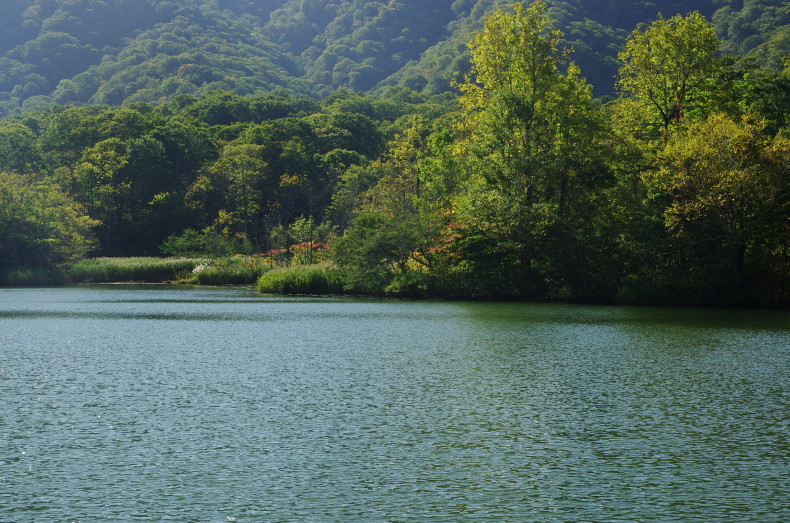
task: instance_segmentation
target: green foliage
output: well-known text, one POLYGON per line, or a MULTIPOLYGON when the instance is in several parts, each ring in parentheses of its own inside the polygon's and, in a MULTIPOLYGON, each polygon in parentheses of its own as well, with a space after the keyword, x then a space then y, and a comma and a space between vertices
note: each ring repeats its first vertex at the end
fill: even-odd
MULTIPOLYGON (((158 107, 138 103, 125 107, 56 107, 0 121, 0 162, 5 170, 36 174, 27 177, 39 179, 73 195, 75 209, 81 204, 90 216, 98 246, 96 254, 104 256, 136 256, 157 254, 164 241, 166 253, 177 255, 250 253, 285 248, 288 260, 309 263, 323 259, 331 227, 314 226, 313 234, 284 245, 274 245, 278 229, 292 229, 301 219, 320 224, 337 180, 347 168, 366 163, 379 153, 398 117, 423 110, 422 99, 415 104, 341 92, 323 106, 314 101, 280 92, 258 97, 243 97, 227 92, 217 92, 205 97, 180 97, 158 107), (312 242, 313 249, 301 247, 312 242)), ((32 266, 31 250, 18 261, 32 266)))
POLYGON ((87 215, 84 208, 75 202, 56 184, 51 181, 29 175, 0 171, 0 277, 22 269, 36 270, 40 273, 66 267, 89 252, 94 246, 93 228, 98 223, 87 215))
POLYGON ((34 171, 41 166, 41 155, 36 142, 36 136, 29 128, 19 123, 11 123, 0 128, 0 171, 30 172, 34 171))
POLYGON ((251 285, 256 283, 262 275, 271 269, 270 264, 260 256, 233 256, 217 260, 208 265, 199 265, 192 271, 191 278, 201 285, 251 285))
POLYGON ((306 78, 323 89, 347 86, 357 90, 368 90, 412 60, 418 59, 421 53, 446 32, 445 25, 451 21, 454 14, 449 8, 450 1, 426 3, 354 0, 347 2, 330 4, 316 8, 307 8, 303 2, 286 2, 282 9, 273 12, 265 31, 274 40, 288 45, 292 51, 300 56, 300 62, 304 65, 306 78))
POLYGON ((262 21, 244 15, 248 13, 266 16, 283 2, 267 2, 268 8, 260 4, 235 5, 235 13, 211 1, 177 2, 166 0, 53 0, 30 6, 10 5, 11 15, 24 30, 3 32, 5 45, 0 47, 0 89, 10 93, 6 110, 13 111, 27 101, 45 95, 44 104, 87 103, 158 102, 177 94, 202 94, 218 89, 229 89, 246 94, 269 91, 282 86, 304 91, 295 75, 296 65, 279 48, 262 35, 262 21))
POLYGON ((715 96, 713 92, 717 89, 715 73, 720 66, 717 56, 719 42, 711 24, 698 13, 692 13, 684 17, 679 15, 668 19, 660 18, 643 30, 638 28, 632 32, 619 56, 622 63, 619 74, 619 86, 624 93, 639 102, 646 113, 645 119, 665 133, 673 123, 680 121, 684 116, 707 106, 706 102, 715 96))
POLYGON ((771 139, 762 134, 762 126, 748 119, 733 121, 719 113, 690 126, 671 140, 660 156, 661 169, 649 178, 650 185, 656 190, 670 193, 674 199, 664 213, 665 224, 680 258, 692 267, 680 272, 676 283, 689 289, 707 288, 709 294, 721 300, 741 301, 745 299, 769 305, 771 299, 786 292, 790 278, 784 258, 788 240, 787 219, 790 213, 787 189, 790 185, 790 140, 780 135, 771 139))
MULTIPOLYGON (((165 253, 194 259, 179 267, 151 259, 123 269, 121 260, 104 260, 93 269, 97 279, 181 280, 205 284, 250 283, 261 276, 280 292, 347 292, 400 296, 432 296, 669 303, 787 304, 787 72, 762 68, 757 54, 746 60, 721 55, 713 28, 698 13, 662 18, 627 35, 627 30, 661 10, 671 14, 693 8, 713 10, 707 1, 626 4, 634 9, 612 9, 609 0, 535 1, 528 6, 504 0, 460 0, 426 6, 418 3, 218 0, 46 0, 28 6, 9 0, 8 22, 0 23, 0 111, 27 111, 0 121, 0 270, 5 282, 54 282, 75 259, 86 256, 144 256, 165 253), (601 85, 608 85, 617 66, 613 50, 623 41, 619 98, 605 104, 595 101, 582 69, 601 85), (54 101, 121 103, 125 105, 51 106, 54 101), (131 10, 129 20, 108 20, 121 8, 131 10), (360 92, 376 85, 377 97, 360 92), (57 74, 73 74, 54 85, 57 74)), ((755 12, 748 1, 741 15, 755 12)))
POLYGON ((409 237, 413 231, 408 225, 388 218, 381 214, 370 212, 358 216, 354 221, 352 226, 335 245, 335 262, 348 271, 351 287, 368 294, 383 294, 384 290, 391 282, 395 274, 405 272, 414 239, 409 237))
MULTIPOLYGON (((397 86, 433 95, 448 91, 471 64, 466 43, 488 13, 512 8, 512 0, 435 0, 431 2, 394 2, 382 0, 349 0, 341 2, 289 0, 5 0, 0 28, 0 116, 44 108, 57 104, 107 104, 160 103, 179 96, 203 96, 219 90, 246 95, 267 93, 280 88, 317 97, 325 96, 340 87, 379 92, 388 87, 397 86)), ((660 11, 669 15, 697 10, 707 17, 714 13, 715 0, 660 1, 549 0, 549 15, 566 35, 561 45, 576 47, 575 61, 586 71, 597 94, 612 94, 618 48, 634 25, 654 19, 660 11)), ((778 70, 787 48, 787 8, 781 0, 748 0, 740 6, 726 5, 716 11, 715 26, 730 50, 752 57, 778 70)), ((220 124, 235 116, 234 111, 206 116, 220 124)))
POLYGON ((273 227, 271 233, 271 244, 273 248, 268 254, 272 260, 285 265, 311 265, 325 261, 327 257, 328 245, 334 238, 336 228, 326 221, 317 225, 312 218, 302 216, 286 227, 282 226, 273 227))
POLYGON ((594 210, 592 193, 608 181, 602 146, 602 118, 593 103, 589 88, 578 76, 578 70, 558 48, 561 35, 552 25, 546 4, 536 0, 527 8, 516 2, 513 13, 497 13, 487 19, 483 30, 471 42, 473 76, 460 86, 462 107, 461 130, 467 137, 461 144, 460 153, 469 170, 481 175, 494 194, 484 199, 464 198, 461 203, 464 225, 457 232, 462 236, 477 236, 476 222, 494 221, 489 233, 501 234, 497 241, 516 250, 516 261, 509 263, 512 274, 505 284, 516 292, 529 294, 546 285, 552 288, 581 284, 582 275, 574 274, 575 258, 585 255, 590 217, 594 210), (486 204, 496 205, 494 210, 485 209, 486 204), (521 289, 513 288, 514 277, 521 289))
POLYGON ((275 294, 343 294, 347 291, 344 274, 332 265, 321 264, 316 265, 274 269, 262 275, 257 282, 257 290, 262 293, 275 294))
POLYGON ((365 166, 347 170, 340 178, 331 209, 334 217, 347 228, 334 245, 334 261, 347 272, 349 287, 368 294, 492 297, 644 303, 783 303, 787 278, 786 228, 779 217, 786 216, 786 154, 784 147, 781 76, 750 70, 716 56, 718 42, 709 25, 697 14, 665 20, 635 32, 624 53, 623 84, 629 86, 628 94, 602 111, 560 44, 562 36, 554 27, 556 12, 550 5, 536 2, 491 15, 470 43, 471 76, 458 86, 462 94, 454 128, 440 120, 430 127, 415 120, 391 141, 384 155, 365 166), (772 118, 768 128, 749 119, 735 124, 749 104, 772 118), (682 118, 663 118, 680 107, 687 108, 682 118), (716 247, 705 243, 715 237, 716 247), (648 47, 660 53, 643 53, 648 47))
POLYGON ((134 258, 93 258, 80 260, 68 270, 68 278, 73 282, 159 282, 176 280, 185 273, 191 273, 197 266, 210 262, 204 258, 163 258, 138 257, 134 258))
POLYGON ((752 111, 767 123, 767 130, 772 134, 776 134, 782 129, 786 129, 790 118, 790 60, 781 72, 754 70, 750 71, 750 91, 747 100, 752 111))
POLYGON ((763 67, 779 70, 783 68, 790 45, 790 5, 782 0, 746 0, 734 5, 726 5, 716 11, 712 18, 717 33, 722 39, 725 49, 731 52, 758 60, 763 67))
POLYGON ((169 235, 160 246, 161 253, 166 256, 179 257, 219 257, 242 253, 250 251, 250 245, 242 239, 236 238, 225 238, 211 230, 197 231, 188 227, 179 235, 169 235))
POLYGON ((349 281, 353 287, 372 294, 428 295, 438 289, 440 277, 439 259, 434 251, 445 220, 443 212, 458 184, 453 172, 457 167, 449 156, 450 137, 446 128, 431 135, 429 123, 418 117, 411 118, 411 125, 392 140, 385 155, 365 168, 349 170, 343 178, 336 192, 332 210, 335 216, 351 222, 346 234, 334 244, 334 261, 349 273, 349 281))

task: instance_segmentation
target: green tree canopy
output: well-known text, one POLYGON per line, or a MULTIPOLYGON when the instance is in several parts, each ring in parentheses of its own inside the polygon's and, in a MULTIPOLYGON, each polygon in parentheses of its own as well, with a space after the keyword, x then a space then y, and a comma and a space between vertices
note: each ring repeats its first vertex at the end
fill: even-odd
POLYGON ((646 119, 665 133, 673 123, 679 121, 688 113, 705 106, 715 88, 716 73, 721 64, 718 57, 719 42, 711 24, 699 13, 694 12, 684 16, 678 15, 668 19, 659 18, 647 27, 639 27, 632 32, 619 56, 622 63, 619 74, 618 84, 623 94, 639 102, 646 113, 646 119))
POLYGON ((12 272, 21 269, 35 269, 41 271, 55 270, 69 264, 86 255, 96 244, 92 229, 99 223, 88 216, 84 207, 76 203, 51 180, 43 180, 27 174, 0 172, 0 282, 12 272))
MULTIPOLYGON (((590 88, 578 75, 578 69, 558 47, 561 35, 549 17, 547 5, 539 0, 526 7, 517 2, 512 13, 498 12, 487 18, 483 29, 471 42, 472 72, 467 82, 459 86, 462 91, 460 129, 465 138, 459 151, 469 170, 480 174, 493 189, 501 193, 507 213, 501 214, 502 222, 496 229, 503 235, 501 241, 510 242, 519 253, 516 271, 523 270, 524 278, 531 279, 535 265, 543 265, 546 277, 561 264, 568 263, 573 253, 582 254, 580 225, 588 221, 589 191, 605 179, 605 170, 600 162, 601 118, 592 100, 590 88)), ((485 201, 502 203, 501 197, 483 200, 461 199, 462 202, 485 201)), ((475 212, 462 211, 471 219, 475 212)), ((486 212, 477 207, 483 217, 486 212)))

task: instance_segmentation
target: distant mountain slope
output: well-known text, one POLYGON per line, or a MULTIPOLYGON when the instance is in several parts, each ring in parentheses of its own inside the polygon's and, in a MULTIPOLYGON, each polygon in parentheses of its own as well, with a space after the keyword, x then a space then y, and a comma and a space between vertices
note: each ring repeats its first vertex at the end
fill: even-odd
POLYGON ((790 51, 790 3, 786 0, 747 0, 739 2, 730 1, 712 16, 718 34, 724 41, 724 48, 729 52, 755 58, 762 65, 777 69, 782 67, 782 61, 788 58, 790 51))
MULTIPOLYGON (((638 23, 652 21, 660 12, 669 16, 696 10, 709 17, 714 12, 713 3, 709 0, 638 2, 620 2, 612 0, 548 0, 551 15, 565 35, 564 44, 574 49, 573 60, 582 68, 582 73, 596 89, 597 95, 609 93, 613 91, 613 79, 617 69, 616 55, 625 38, 638 23)), ((431 47, 416 61, 408 63, 399 71, 380 83, 379 87, 398 85, 434 93, 448 89, 457 72, 464 70, 468 63, 466 44, 472 32, 480 29, 485 15, 496 9, 508 9, 514 2, 506 0, 458 0, 452 4, 458 16, 448 27, 448 37, 431 47)))
POLYGON ((13 111, 15 107, 32 108, 50 103, 67 104, 101 103, 114 104, 131 101, 159 101, 175 94, 198 93, 218 88, 230 89, 243 93, 267 91, 280 87, 300 92, 300 70, 279 47, 268 41, 260 32, 261 23, 254 13, 264 16, 283 3, 278 1, 252 3, 242 0, 207 1, 203 0, 11 0, 10 17, 4 22, 19 29, 3 33, 0 48, 4 53, 0 61, 0 113, 13 111))
POLYGON ((368 90, 397 71, 410 61, 417 60, 426 49, 447 37, 447 25, 457 17, 457 11, 452 9, 453 0, 436 0, 427 2, 351 0, 347 2, 327 3, 316 0, 302 1, 292 0, 273 13, 265 32, 275 41, 286 45, 298 59, 304 69, 306 78, 323 90, 344 86, 357 90, 368 90))
MULTIPOLYGON (((488 12, 513 5, 506 0, 3 0, 4 15, 0 22, 0 116, 49 104, 123 103, 136 101, 157 102, 179 94, 197 94, 221 88, 245 94, 265 92, 280 88, 321 98, 340 86, 367 92, 397 85, 433 94, 449 89, 452 78, 467 65, 466 42, 488 12)), ((565 34, 565 43, 575 48, 574 58, 599 95, 612 92, 618 47, 636 24, 654 19, 659 12, 670 15, 695 9, 712 18, 728 50, 749 55, 766 64, 779 68, 788 48, 788 6, 785 0, 730 0, 716 12, 719 0, 653 0, 549 0, 552 15, 565 34)))
POLYGON ((83 102, 113 104, 137 101, 158 102, 176 94, 200 94, 210 90, 225 89, 244 94, 269 91, 282 87, 299 92, 307 91, 301 85, 299 68, 283 51, 260 34, 258 25, 245 18, 231 16, 207 9, 190 8, 181 10, 167 22, 159 23, 130 40, 119 53, 91 67, 71 80, 63 80, 51 95, 57 104, 83 102))

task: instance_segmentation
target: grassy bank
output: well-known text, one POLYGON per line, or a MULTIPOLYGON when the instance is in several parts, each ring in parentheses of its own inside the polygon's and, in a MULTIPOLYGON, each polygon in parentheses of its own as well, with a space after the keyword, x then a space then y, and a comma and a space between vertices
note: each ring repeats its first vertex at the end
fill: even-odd
POLYGON ((75 283, 90 282, 138 282, 153 283, 178 280, 190 275, 195 268, 202 264, 208 264, 211 260, 196 258, 166 258, 139 257, 135 258, 97 258, 81 260, 74 265, 68 272, 69 280, 75 283))
POLYGON ((209 264, 201 264, 194 269, 190 279, 185 280, 185 283, 196 283, 202 285, 224 285, 228 284, 245 285, 255 284, 257 280, 271 268, 267 262, 258 256, 244 256, 239 255, 217 260, 209 264))
POLYGON ((161 258, 147 257, 125 258, 97 258, 80 260, 67 273, 68 280, 74 283, 140 282, 150 283, 171 282, 206 285, 244 284, 252 285, 266 272, 270 269, 270 265, 259 257, 238 255, 219 259, 199 258, 161 258))
POLYGON ((262 293, 281 294, 345 294, 346 282, 342 272, 330 264, 318 264, 320 265, 300 266, 272 269, 261 276, 257 282, 257 290, 262 293))

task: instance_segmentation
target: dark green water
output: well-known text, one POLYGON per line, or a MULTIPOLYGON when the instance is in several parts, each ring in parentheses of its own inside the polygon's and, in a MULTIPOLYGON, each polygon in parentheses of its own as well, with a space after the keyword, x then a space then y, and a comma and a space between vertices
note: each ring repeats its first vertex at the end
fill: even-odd
POLYGON ((0 289, 0 521, 460 521, 790 521, 789 407, 790 313, 548 305, 382 301, 344 299, 262 298, 240 289, 179 289, 106 286, 50 289, 0 289))

